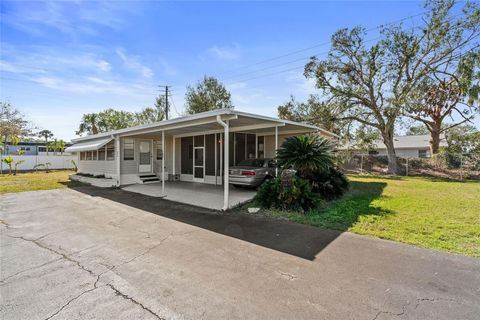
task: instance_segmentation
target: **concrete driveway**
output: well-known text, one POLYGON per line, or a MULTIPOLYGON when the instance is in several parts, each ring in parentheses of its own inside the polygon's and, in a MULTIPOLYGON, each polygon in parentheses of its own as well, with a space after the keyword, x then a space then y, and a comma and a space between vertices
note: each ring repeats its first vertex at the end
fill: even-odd
POLYGON ((480 260, 422 249, 402 244, 345 233, 332 232, 282 221, 271 221, 256 217, 230 214, 220 215, 214 212, 120 190, 101 190, 90 187, 82 187, 75 190, 67 189, 0 195, 1 227, 1 319, 305 319, 478 319, 480 314, 480 260))

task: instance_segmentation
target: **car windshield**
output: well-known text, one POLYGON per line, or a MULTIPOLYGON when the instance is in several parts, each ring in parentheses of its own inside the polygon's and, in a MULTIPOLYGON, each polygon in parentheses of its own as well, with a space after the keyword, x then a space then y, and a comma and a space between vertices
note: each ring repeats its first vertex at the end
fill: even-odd
POLYGON ((246 159, 248 160, 244 160, 239 163, 238 166, 253 167, 263 167, 265 160, 266 159, 246 159))

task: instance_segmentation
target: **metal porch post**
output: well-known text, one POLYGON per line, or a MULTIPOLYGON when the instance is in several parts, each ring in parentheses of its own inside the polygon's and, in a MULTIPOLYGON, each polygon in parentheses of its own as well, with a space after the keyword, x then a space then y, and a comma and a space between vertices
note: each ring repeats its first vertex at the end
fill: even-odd
POLYGON ((165 143, 164 130, 162 130, 162 171, 161 169, 162 175, 162 195, 165 195, 165 148, 165 143))
MULTIPOLYGON (((278 126, 275 126, 275 145, 274 156, 275 158, 276 159, 276 157, 278 146, 278 126)), ((278 166, 275 166, 275 171, 277 177, 278 174, 278 166)), ((275 161, 276 164, 276 160, 275 161)))
POLYGON ((117 177, 117 186, 120 186, 121 184, 121 150, 120 137, 118 136, 116 137, 115 138, 115 147, 116 161, 117 169, 116 167, 117 177))

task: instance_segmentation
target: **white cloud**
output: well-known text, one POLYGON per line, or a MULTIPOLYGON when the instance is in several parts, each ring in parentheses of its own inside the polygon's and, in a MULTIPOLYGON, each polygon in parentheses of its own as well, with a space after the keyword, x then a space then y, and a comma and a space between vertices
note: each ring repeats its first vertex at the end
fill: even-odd
POLYGON ((3 22, 19 30, 38 36, 49 32, 49 29, 56 29, 63 33, 74 36, 78 33, 83 33, 91 35, 98 35, 97 26, 103 26, 117 31, 124 27, 128 21, 127 17, 139 12, 141 6, 136 5, 134 6, 127 2, 124 3, 120 2, 111 3, 107 1, 101 2, 84 2, 80 1, 76 2, 71 1, 59 2, 52 1, 40 2, 34 2, 28 5, 23 5, 21 0, 20 2, 12 4, 8 13, 2 13, 1 18, 3 22))
POLYGON ((207 51, 210 55, 216 58, 223 60, 234 60, 239 58, 241 53, 240 47, 237 43, 232 46, 228 46, 222 47, 215 45, 209 48, 207 51))
POLYGON ((112 80, 107 80, 96 77, 85 77, 80 80, 82 81, 56 77, 35 77, 29 79, 44 87, 55 90, 74 93, 89 94, 110 94, 130 96, 149 96, 157 89, 140 83, 124 83, 112 80))
POLYGON ((125 66, 129 69, 135 72, 140 74, 144 77, 147 78, 151 78, 154 74, 152 70, 148 67, 142 64, 140 61, 138 56, 127 56, 124 50, 120 48, 116 50, 117 55, 121 58, 125 66))

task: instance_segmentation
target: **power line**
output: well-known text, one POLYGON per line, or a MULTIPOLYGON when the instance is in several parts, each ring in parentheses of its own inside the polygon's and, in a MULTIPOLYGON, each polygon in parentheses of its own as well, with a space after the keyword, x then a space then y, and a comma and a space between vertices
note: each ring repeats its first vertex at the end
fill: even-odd
MULTIPOLYGON (((246 75, 258 73, 267 70, 272 69, 297 62, 309 59, 313 56, 318 56, 328 54, 329 50, 321 52, 313 53, 311 55, 291 60, 277 64, 271 65, 263 68, 242 73, 233 75, 222 79, 225 80, 234 79, 237 77, 245 76, 246 75)), ((367 43, 381 39, 381 35, 377 37, 365 40, 364 43, 367 43)), ((450 22, 455 18, 461 15, 460 13, 449 18, 450 22)), ((246 80, 237 80, 233 82, 237 82, 250 80, 253 78, 250 78, 246 80)), ((417 27, 411 27, 406 30, 413 30, 417 27)), ((410 17, 399 20, 401 21, 410 18, 410 17)), ((253 79, 260 78, 258 77, 254 77, 253 79)), ((372 30, 376 28, 372 28, 368 30, 372 30)), ((286 70, 290 72, 290 69, 286 70)), ((380 28, 381 26, 375 27, 380 28)), ((391 22, 391 24, 395 22, 391 22)))
MULTIPOLYGON (((239 82, 244 82, 257 79, 271 76, 295 70, 300 68, 304 68, 303 63, 302 65, 295 67, 270 73, 249 78, 245 79, 237 79, 226 84, 229 85, 239 82)), ((307 59, 305 57, 298 59, 292 60, 287 62, 264 68, 254 71, 243 73, 243 75, 253 74, 269 69, 293 63, 299 61, 307 59)), ((377 40, 382 37, 378 37, 374 38, 365 40, 365 44, 366 43, 377 40)), ((475 48, 479 46, 475 46, 467 50, 459 54, 464 54, 475 49, 475 48)), ((460 49, 468 45, 470 43, 466 43, 455 49, 460 49)), ((480 33, 471 38, 471 40, 475 39, 476 37, 480 36, 480 33)), ((319 55, 328 53, 330 51, 326 51, 322 53, 317 54, 319 55)), ((449 20, 454 20, 453 19, 460 14, 454 16, 449 20)))
MULTIPOLYGON (((241 69, 247 69, 251 67, 273 61, 277 60, 303 52, 327 45, 331 43, 330 40, 323 42, 319 43, 312 46, 300 49, 281 55, 277 56, 267 59, 259 61, 255 63, 238 67, 226 71, 222 74, 228 73, 232 73, 230 72, 241 69)), ((393 21, 367 29, 366 28, 366 32, 372 31, 388 25, 395 24, 410 19, 420 16, 426 13, 426 10, 419 13, 414 15, 413 15, 397 20, 393 21)))

